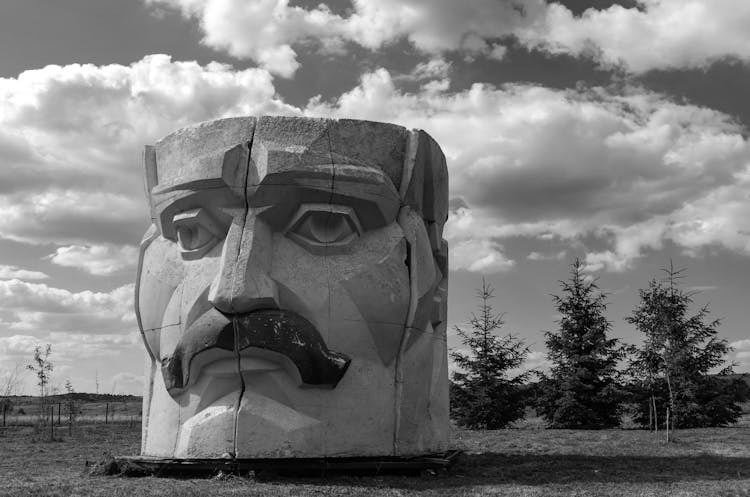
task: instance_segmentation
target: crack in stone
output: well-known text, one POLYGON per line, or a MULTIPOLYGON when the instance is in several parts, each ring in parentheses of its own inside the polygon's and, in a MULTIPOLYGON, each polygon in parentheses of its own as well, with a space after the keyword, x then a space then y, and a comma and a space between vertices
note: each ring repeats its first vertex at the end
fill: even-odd
MULTIPOLYGON (((238 324, 236 319, 232 319, 234 334, 234 346, 237 362, 237 372, 240 382, 240 391, 235 408, 234 417, 233 446, 233 452, 232 457, 236 458, 239 451, 237 445, 239 422, 239 414, 246 386, 242 374, 238 324)), ((249 201, 247 194, 250 176, 250 170, 252 158, 252 146, 255 133, 259 124, 259 119, 257 119, 253 128, 253 134, 247 143, 247 157, 245 175, 244 195, 243 196, 245 204, 245 218, 243 224, 243 231, 237 253, 237 260, 239 260, 243 239, 249 211, 249 201)), ((233 273, 233 290, 235 279, 237 274, 235 270, 233 273)))

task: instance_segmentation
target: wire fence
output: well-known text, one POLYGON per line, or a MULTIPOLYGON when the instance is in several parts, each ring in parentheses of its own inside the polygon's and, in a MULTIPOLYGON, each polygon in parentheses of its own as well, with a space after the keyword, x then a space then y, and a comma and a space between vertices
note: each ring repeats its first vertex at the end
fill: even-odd
MULTIPOLYGON (((0 422, 0 427, 48 425, 59 426, 71 424, 70 407, 64 402, 49 402, 44 404, 28 405, 12 408, 5 405, 0 408, 2 415, 0 422)), ((100 403, 88 403, 73 406, 74 411, 73 422, 77 424, 121 424, 125 423, 133 425, 141 423, 141 402, 102 402, 100 403)))

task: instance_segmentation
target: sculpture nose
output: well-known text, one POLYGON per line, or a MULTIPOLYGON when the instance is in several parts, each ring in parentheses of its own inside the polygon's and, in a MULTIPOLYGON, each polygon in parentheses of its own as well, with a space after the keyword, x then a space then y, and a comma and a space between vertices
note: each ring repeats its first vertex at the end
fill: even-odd
POLYGON ((225 314, 241 314, 260 309, 271 309, 278 308, 278 291, 276 285, 269 275, 272 262, 272 233, 268 225, 249 211, 244 220, 235 220, 228 231, 223 248, 220 269, 210 288, 208 300, 216 309, 225 314))

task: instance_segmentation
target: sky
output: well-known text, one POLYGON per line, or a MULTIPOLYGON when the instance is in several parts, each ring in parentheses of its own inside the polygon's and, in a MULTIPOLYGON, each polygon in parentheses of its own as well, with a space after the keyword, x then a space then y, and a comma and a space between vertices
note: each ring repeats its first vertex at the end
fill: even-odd
MULTIPOLYGON (((133 308, 137 247, 149 221, 143 187, 142 147, 185 125, 221 117, 263 114, 368 119, 424 129, 437 140, 448 157, 451 214, 444 232, 450 246, 449 347, 460 348, 453 326, 467 327, 483 277, 495 288, 494 311, 506 314, 502 333, 512 332, 531 348, 527 366, 545 368, 544 332, 557 329, 553 298, 577 257, 608 296, 612 335, 637 345, 643 339, 625 320, 638 303, 638 293, 670 263, 685 269, 684 289, 695 292, 695 309, 709 303, 712 317, 723 319, 718 332, 735 348, 729 356, 739 372, 750 372, 750 334, 747 327, 750 280, 750 97, 750 2, 743 0, 327 0, 312 2, 282 0, 5 0, 0 5, 0 374, 29 363, 35 347, 52 344, 53 384, 60 388, 69 379, 77 391, 140 394, 144 356, 133 308)), ((26 373, 22 390, 33 393, 34 378, 26 373)))

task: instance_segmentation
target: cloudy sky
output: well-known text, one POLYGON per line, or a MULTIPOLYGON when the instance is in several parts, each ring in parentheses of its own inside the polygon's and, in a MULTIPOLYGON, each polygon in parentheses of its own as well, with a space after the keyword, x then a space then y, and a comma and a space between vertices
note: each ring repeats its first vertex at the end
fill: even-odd
MULTIPOLYGON (((446 233, 451 252, 449 322, 462 325, 477 305, 472 293, 484 277, 496 288, 495 311, 506 313, 506 330, 519 334, 533 350, 530 365, 544 364, 544 331, 556 328, 552 297, 576 256, 610 295, 609 315, 614 334, 633 344, 641 339, 624 319, 638 302, 638 291, 670 261, 687 269, 684 286, 698 291, 696 304, 710 303, 713 317, 723 317, 722 335, 734 345, 738 371, 750 371, 750 334, 747 327, 750 280, 750 97, 750 1, 729 0, 325 0, 321 3, 275 0, 5 0, 0 9, 0 371, 28 362, 36 345, 52 343, 56 385, 69 378, 78 391, 94 391, 97 376, 101 392, 140 393, 143 354, 133 312, 133 286, 137 246, 148 222, 139 157, 143 146, 184 125, 225 116, 273 114, 348 117, 385 121, 427 130, 442 145, 449 162, 451 211, 446 233)), ((26 376, 26 391, 32 392, 33 378, 26 376)))

